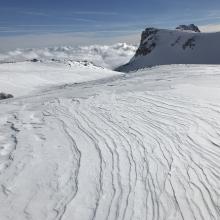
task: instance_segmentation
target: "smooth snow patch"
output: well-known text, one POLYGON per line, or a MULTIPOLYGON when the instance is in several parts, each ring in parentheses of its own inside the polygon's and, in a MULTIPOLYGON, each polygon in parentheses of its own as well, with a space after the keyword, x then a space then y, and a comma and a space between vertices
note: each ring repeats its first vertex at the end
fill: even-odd
POLYGON ((51 62, 37 62, 36 63, 30 62, 24 62, 10 63, 0 64, 0 92, 3 92, 11 94, 15 97, 23 95, 27 95, 35 90, 39 89, 43 87, 47 87, 66 84, 76 83, 108 77, 115 75, 119 75, 119 73, 109 70, 90 65, 91 66, 85 66, 79 63, 71 62, 71 66, 69 63, 65 64, 66 63, 51 62))

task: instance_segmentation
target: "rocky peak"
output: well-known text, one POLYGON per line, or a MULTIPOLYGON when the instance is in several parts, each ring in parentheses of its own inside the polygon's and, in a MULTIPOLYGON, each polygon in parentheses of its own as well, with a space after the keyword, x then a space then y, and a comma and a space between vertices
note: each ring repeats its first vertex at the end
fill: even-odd
POLYGON ((151 27, 150 28, 146 28, 142 33, 141 38, 141 44, 143 44, 145 40, 151 36, 152 38, 158 31, 158 29, 151 27))
POLYGON ((156 39, 157 39, 156 35, 159 30, 155 28, 149 27, 151 28, 147 28, 142 32, 140 45, 137 51, 136 52, 135 56, 143 55, 147 55, 147 54, 151 53, 151 52, 156 46, 156 39))
POLYGON ((201 32, 198 27, 199 26, 193 25, 195 24, 192 24, 188 25, 180 25, 175 29, 179 30, 190 31, 197 32, 197 33, 201 32))

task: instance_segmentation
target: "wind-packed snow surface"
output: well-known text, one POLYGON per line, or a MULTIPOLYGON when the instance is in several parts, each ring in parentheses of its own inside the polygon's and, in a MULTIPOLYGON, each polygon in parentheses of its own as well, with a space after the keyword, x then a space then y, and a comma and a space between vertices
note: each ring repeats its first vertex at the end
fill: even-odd
POLYGON ((178 65, 157 67, 130 74, 124 74, 91 82, 86 82, 75 85, 60 86, 28 97, 0 101, 0 163, 0 220, 6 220, 10 219, 17 220, 29 219, 36 220, 52 219, 73 220, 134 219, 195 220, 220 220, 220 66, 192 65, 178 65))

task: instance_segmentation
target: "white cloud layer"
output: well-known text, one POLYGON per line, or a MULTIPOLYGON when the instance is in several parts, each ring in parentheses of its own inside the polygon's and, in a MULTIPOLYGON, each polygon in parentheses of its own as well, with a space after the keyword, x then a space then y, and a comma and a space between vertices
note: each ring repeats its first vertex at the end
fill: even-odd
POLYGON ((134 54, 136 50, 136 46, 125 44, 127 43, 119 43, 109 46, 105 45, 105 46, 96 45, 88 46, 77 47, 69 46, 64 46, 47 48, 19 49, 14 50, 0 53, 0 63, 9 62, 18 62, 34 59, 43 60, 41 61, 54 59, 59 61, 70 60, 79 61, 86 60, 94 63, 95 65, 100 66, 107 68, 113 69, 119 66, 128 62, 134 54))
POLYGON ((83 45, 104 44, 102 45, 109 44, 114 44, 120 42, 126 42, 132 44, 137 44, 140 39, 140 32, 134 32, 118 31, 117 33, 109 31, 105 31, 101 32, 87 32, 65 33, 58 33, 40 34, 24 35, 8 36, 0 37, 0 51, 6 51, 13 50, 17 48, 31 48, 48 47, 64 45, 69 45, 74 46, 83 45))
POLYGON ((219 32, 220 30, 220 24, 208 24, 210 25, 205 25, 198 27, 200 28, 202 32, 219 32))

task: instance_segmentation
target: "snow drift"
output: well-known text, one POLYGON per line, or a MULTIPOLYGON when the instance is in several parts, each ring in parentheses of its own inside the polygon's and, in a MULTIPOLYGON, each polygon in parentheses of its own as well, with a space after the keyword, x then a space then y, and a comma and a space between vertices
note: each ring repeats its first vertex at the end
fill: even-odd
POLYGON ((115 70, 127 72, 132 71, 154 65, 175 64, 220 64, 220 33, 200 33, 200 30, 194 25, 181 25, 175 30, 171 30, 151 28, 147 28, 142 32, 141 41, 139 47, 136 52, 133 58, 127 64, 120 67, 115 70))

